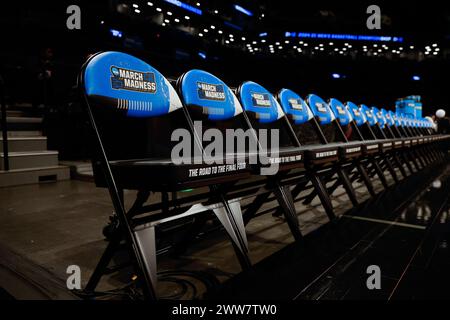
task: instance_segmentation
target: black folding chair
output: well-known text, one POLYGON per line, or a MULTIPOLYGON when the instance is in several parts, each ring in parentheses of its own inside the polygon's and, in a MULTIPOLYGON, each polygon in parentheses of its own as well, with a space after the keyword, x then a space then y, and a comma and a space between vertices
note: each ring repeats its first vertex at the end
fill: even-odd
MULTIPOLYGON (((209 211, 214 212, 228 233, 243 269, 250 267, 239 202, 226 199, 228 188, 233 182, 250 176, 250 169, 245 157, 238 155, 224 155, 224 167, 204 157, 204 153, 196 154, 196 150, 204 151, 198 139, 198 133, 194 130, 186 109, 172 85, 153 67, 141 60, 129 55, 117 52, 104 52, 92 56, 83 66, 79 79, 80 88, 84 97, 96 144, 93 156, 93 167, 97 186, 108 188, 118 223, 113 228, 108 245, 85 289, 89 293, 94 291, 103 275, 117 271, 125 266, 109 267, 111 261, 119 249, 124 246, 130 250, 138 281, 146 298, 156 299, 155 285, 157 280, 156 261, 155 229, 159 224, 209 211), (176 135, 176 131, 192 134, 192 144, 182 156, 174 156, 173 152, 179 145, 176 135), (137 197, 130 209, 124 209, 124 189, 137 190, 137 197), (178 191, 196 189, 191 195, 179 197, 178 191), (150 203, 146 204, 151 193, 160 195, 150 203)), ((232 108, 237 111, 241 108, 230 89, 221 81, 214 79, 214 84, 220 84, 228 100, 220 102, 223 109, 232 108)))

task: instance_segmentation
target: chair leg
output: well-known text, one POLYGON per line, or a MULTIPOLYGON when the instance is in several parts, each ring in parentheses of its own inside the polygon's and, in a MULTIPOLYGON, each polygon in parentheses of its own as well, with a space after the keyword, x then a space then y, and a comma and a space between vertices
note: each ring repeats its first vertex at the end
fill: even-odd
POLYGON ((242 213, 239 201, 232 202, 226 201, 222 195, 222 206, 213 209, 214 213, 221 223, 225 229, 232 243, 238 259, 241 266, 243 270, 247 270, 251 268, 251 262, 248 254, 249 252, 248 245, 242 213))
POLYGON ((355 207, 359 205, 356 195, 355 191, 353 187, 346 171, 344 168, 339 168, 337 171, 338 175, 347 194, 350 200, 355 207))
POLYGON ((336 218, 330 197, 327 191, 320 178, 317 174, 317 173, 313 171, 309 173, 310 179, 319 197, 327 215, 330 220, 330 221, 334 221, 336 218))
POLYGON ((296 241, 302 241, 303 237, 300 231, 299 224, 296 211, 291 192, 288 186, 280 186, 278 183, 274 191, 276 197, 279 204, 283 210, 283 213, 285 217, 290 230, 296 241))
POLYGON ((105 275, 107 268, 118 248, 122 239, 119 235, 115 235, 115 236, 111 238, 97 265, 86 286, 84 290, 85 292, 90 293, 94 292, 102 276, 105 275))
POLYGON ((374 197, 376 194, 372 183, 366 171, 359 161, 358 160, 356 167, 357 165, 357 169, 363 181, 371 196, 374 197))

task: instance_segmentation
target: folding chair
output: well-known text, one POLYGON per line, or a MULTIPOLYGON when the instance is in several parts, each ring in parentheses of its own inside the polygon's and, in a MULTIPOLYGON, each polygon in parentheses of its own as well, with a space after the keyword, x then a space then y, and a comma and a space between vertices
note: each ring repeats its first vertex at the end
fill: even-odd
MULTIPOLYGON (((303 147, 311 150, 306 153, 307 174, 314 187, 311 193, 305 197, 303 203, 308 204, 317 196, 318 196, 330 220, 336 218, 330 196, 339 185, 343 185, 353 204, 357 204, 356 196, 343 164, 340 160, 344 157, 351 156, 356 156, 360 150, 360 146, 355 145, 353 148, 343 143, 329 143, 326 134, 334 135, 333 130, 339 130, 341 127, 335 127, 334 116, 326 103, 320 97, 313 95, 309 95, 309 102, 314 104, 314 111, 308 105, 299 95, 288 89, 282 89, 277 96, 286 114, 295 133, 296 138, 303 147), (327 121, 332 125, 323 131, 320 123, 326 127, 327 121), (330 188, 326 188, 326 183, 334 181, 334 185, 330 188), (320 146, 326 150, 318 152, 314 150, 320 146), (336 173, 338 179, 332 179, 336 173)), ((302 190, 301 186, 296 186, 292 191, 293 198, 296 200, 302 190)), ((346 141, 341 131, 340 136, 341 141, 346 141)))
MULTIPOLYGON (((235 181, 249 177, 250 169, 246 159, 237 155, 231 160, 225 159, 230 169, 218 170, 216 164, 194 153, 202 148, 188 118, 185 107, 171 84, 154 68, 138 58, 120 52, 104 52, 92 56, 84 65, 80 74, 79 81, 96 144, 93 159, 94 176, 97 186, 108 188, 117 220, 108 245, 85 289, 88 293, 94 291, 102 276, 120 270, 123 266, 108 267, 119 248, 124 246, 130 250, 135 272, 145 298, 156 299, 155 285, 157 281, 156 262, 155 227, 162 223, 208 211, 214 212, 228 233, 243 269, 251 266, 247 253, 245 231, 241 222, 239 202, 226 200, 227 187, 235 181), (173 158, 172 152, 178 144, 172 134, 178 129, 183 129, 193 135, 192 154, 189 161, 173 158), (124 189, 137 191, 137 198, 129 210, 124 209, 124 189), (195 187, 195 194, 178 198, 178 192, 195 187), (153 192, 161 197, 149 204, 145 204, 153 192)), ((227 100, 222 102, 222 109, 239 111, 240 107, 229 88, 220 81, 227 100)))
POLYGON ((288 181, 294 184, 293 180, 301 184, 306 184, 304 176, 304 154, 305 150, 301 148, 288 121, 280 105, 269 91, 260 85, 250 81, 241 84, 237 90, 237 95, 245 111, 245 117, 249 128, 253 129, 260 148, 260 151, 272 166, 275 165, 275 171, 265 177, 265 185, 264 190, 257 195, 251 207, 249 207, 246 213, 246 222, 250 221, 256 214, 265 202, 270 201, 270 195, 274 194, 292 234, 297 241, 302 241, 302 235, 299 226, 297 214, 290 190, 288 181))
POLYGON ((377 116, 372 109, 361 103, 360 108, 360 112, 364 114, 364 115, 367 120, 363 127, 361 131, 366 138, 379 141, 379 149, 381 152, 379 157, 378 157, 381 169, 388 172, 394 180, 395 184, 399 184, 399 179, 390 158, 391 157, 390 152, 392 150, 393 146, 392 140, 386 139, 386 138, 378 123, 377 116))
POLYGON ((385 156, 389 157, 394 166, 398 169, 401 175, 404 179, 408 176, 403 165, 402 161, 400 161, 398 154, 403 147, 403 140, 397 139, 391 130, 389 125, 389 121, 386 117, 386 111, 384 112, 376 107, 372 107, 373 114, 376 116, 377 122, 375 125, 384 139, 391 142, 391 146, 390 150, 385 150, 385 156))
MULTIPOLYGON (((345 104, 352 117, 351 126, 351 132, 350 139, 364 141, 363 149, 363 153, 366 159, 366 166, 369 171, 369 176, 372 177, 377 175, 385 190, 389 187, 389 186, 384 173, 380 166, 382 151, 379 140, 377 140, 372 130, 367 116, 357 105, 350 101, 345 104)), ((371 112, 369 115, 373 116, 371 112)))

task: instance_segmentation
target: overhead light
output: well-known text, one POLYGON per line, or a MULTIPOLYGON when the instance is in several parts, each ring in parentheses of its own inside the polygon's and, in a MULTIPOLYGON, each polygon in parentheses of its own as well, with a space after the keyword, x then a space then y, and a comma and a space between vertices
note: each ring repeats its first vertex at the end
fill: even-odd
POLYGON ((214 30, 215 28, 214 24, 213 26, 212 24, 210 28, 214 30))
POLYGON ((170 20, 166 19, 163 21, 166 23, 170 23, 170 20))
MULTIPOLYGON (((192 6, 179 0, 163 0, 166 2, 176 6, 183 9, 194 13, 198 15, 202 15, 203 11, 199 9, 192 6)), ((200 6, 200 3, 197 3, 197 6, 200 6)))
POLYGON ((178 23, 181 21, 177 18, 175 18, 174 21, 178 23))
POLYGON ((138 9, 133 10, 136 12, 134 13, 138 13, 142 12, 138 9))
POLYGON ((253 41, 252 44, 257 44, 257 41, 253 41))
POLYGON ((253 13, 251 11, 244 8, 239 5, 235 4, 234 6, 235 10, 236 10, 248 16, 253 16, 253 13))
POLYGON ((135 8, 138 8, 138 5, 136 4, 131 5, 135 8))
POLYGON ((414 46, 413 46, 408 47, 412 50, 413 48, 414 50, 414 46))
POLYGON ((122 35, 122 31, 117 30, 113 29, 110 29, 110 34, 111 32, 112 36, 116 37, 121 38, 123 34, 122 35))
POLYGON ((420 76, 416 75, 413 75, 412 78, 412 80, 417 81, 419 81, 421 79, 420 76))
POLYGON ((163 27, 167 25, 163 22, 161 25, 162 25, 163 27))
POLYGON ((229 41, 227 40, 224 42, 227 44, 229 44, 229 41))
POLYGON ((221 34, 224 32, 222 30, 218 30, 218 33, 221 34))
POLYGON ((280 49, 280 50, 284 48, 281 46, 279 46, 278 49, 280 49))
POLYGON ((152 6, 153 6, 153 3, 151 2, 147 2, 147 5, 152 6))
POLYGON ((230 34, 229 37, 232 38, 235 36, 232 34, 230 34))
POLYGON ((214 10, 214 13, 217 14, 218 14, 218 10, 214 10))
POLYGON ((263 39, 262 38, 261 43, 265 43, 266 41, 267 40, 263 39))
POLYGON ((201 33, 197 34, 200 36, 198 37, 203 37, 203 34, 201 33))
POLYGON ((172 16, 172 12, 168 11, 167 14, 167 15, 172 16))
POLYGON ((205 29, 203 30, 206 34, 209 30, 205 28, 205 29))
POLYGON ((341 78, 341 75, 337 73, 332 73, 332 78, 337 79, 341 78))
POLYGON ((200 6, 201 5, 198 1, 196 4, 196 6, 200 6))
POLYGON ((280 45, 280 42, 276 42, 275 45, 280 45))
POLYGON ((162 9, 158 7, 157 9, 156 7, 156 11, 161 12, 162 12, 162 9))
POLYGON ((188 16, 183 17, 187 20, 189 20, 191 18, 188 16))
POLYGON ((330 47, 331 46, 335 44, 332 42, 329 43, 330 47))
POLYGON ((242 37, 241 40, 244 41, 247 39, 244 37, 242 37))
POLYGON ((198 54, 202 59, 206 59, 206 54, 203 52, 198 52, 198 54))
POLYGON ((437 44, 435 42, 433 45, 432 43, 432 47, 437 47, 437 44))

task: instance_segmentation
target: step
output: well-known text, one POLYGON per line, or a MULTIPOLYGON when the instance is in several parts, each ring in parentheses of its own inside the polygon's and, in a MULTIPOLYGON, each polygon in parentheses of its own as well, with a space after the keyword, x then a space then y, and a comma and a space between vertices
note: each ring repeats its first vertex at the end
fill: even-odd
POLYGON ((60 165, 64 165, 70 167, 71 177, 73 179, 84 181, 89 181, 93 182, 94 181, 94 177, 92 165, 91 161, 84 160, 80 160, 78 161, 60 161, 60 165))
MULTIPOLYGON (((40 137, 10 137, 6 140, 8 140, 8 152, 21 152, 34 151, 47 150, 47 138, 42 136, 40 137)), ((0 152, 3 152, 3 140, 0 136, 0 152)))
MULTIPOLYGON (((50 167, 58 165, 58 151, 32 151, 30 152, 13 152, 9 153, 9 164, 11 170, 16 169, 34 168, 43 167, 50 167)), ((4 156, 3 153, 0 153, 0 170, 4 170, 4 164, 3 160, 4 156)))
POLYGON ((31 184, 49 182, 54 182, 59 181, 66 180, 70 179, 70 172, 69 167, 56 165, 55 166, 36 168, 19 169, 7 171, 0 171, 0 187, 8 187, 27 184, 31 184))
MULTIPOLYGON (((42 117, 33 117, 15 116, 8 116, 6 117, 8 125, 9 124, 12 123, 42 123, 43 119, 42 117)), ((1 120, 1 116, 0 118, 1 120)))
POLYGON ((24 112, 19 110, 8 110, 6 111, 7 113, 7 117, 24 117, 26 116, 24 112))
POLYGON ((42 131, 40 130, 19 130, 17 131, 8 131, 7 136, 8 134, 8 138, 11 137, 42 137, 42 131))
POLYGON ((14 117, 7 116, 7 127, 8 131, 29 130, 38 130, 42 128, 42 124, 43 118, 41 117, 18 117, 12 116, 14 117))

